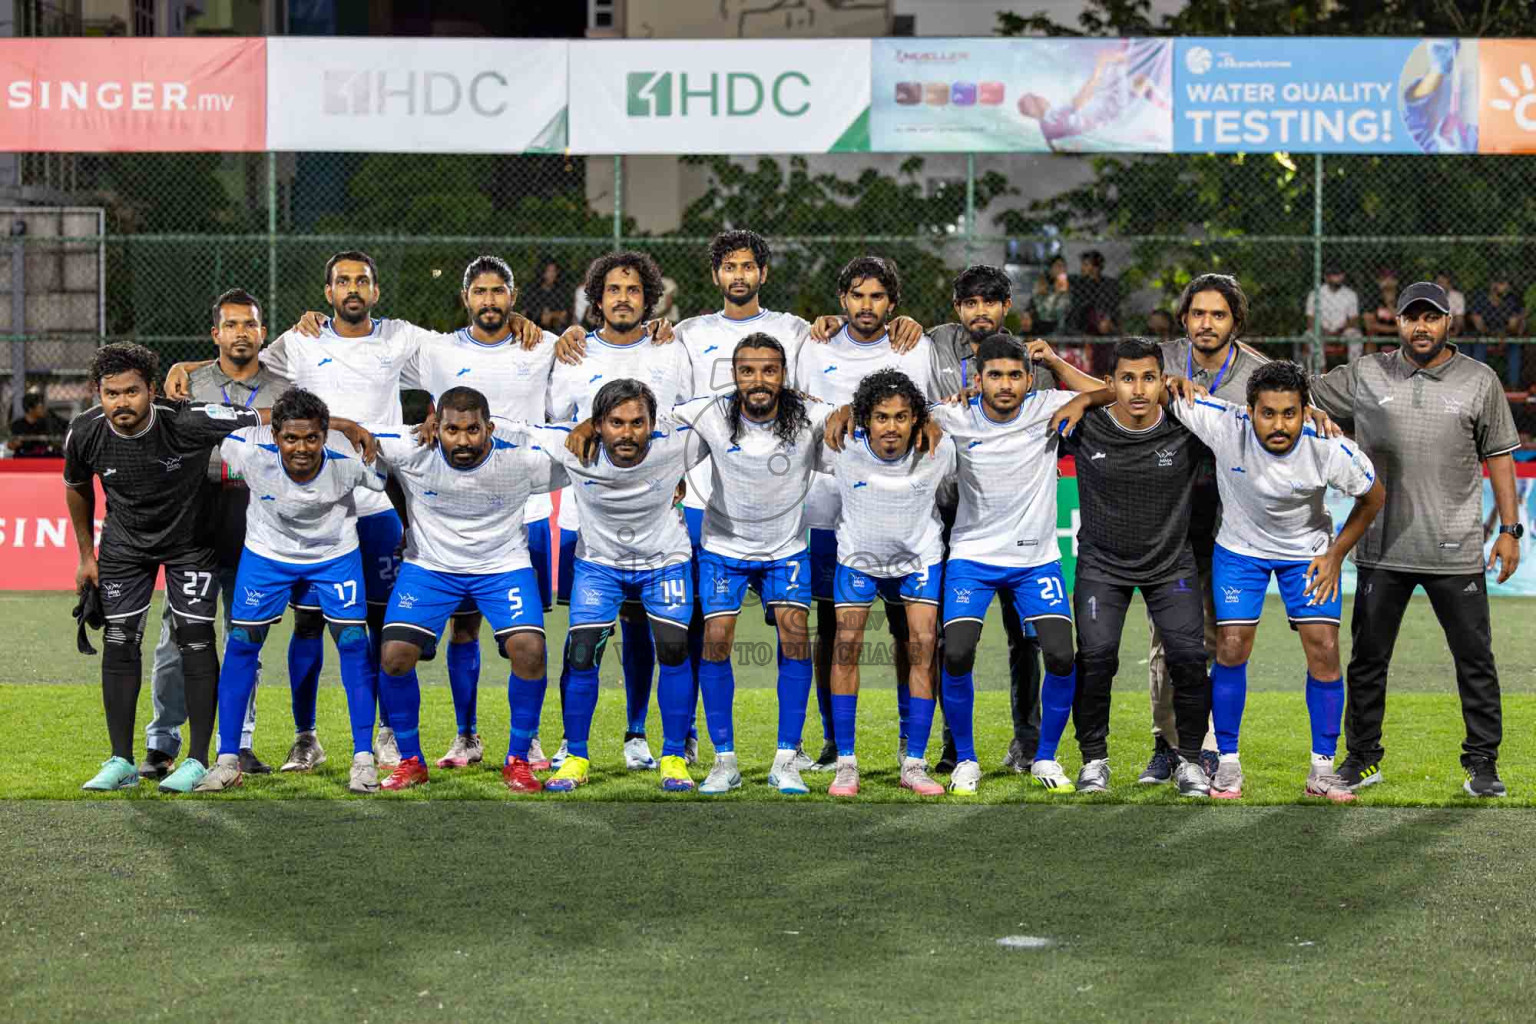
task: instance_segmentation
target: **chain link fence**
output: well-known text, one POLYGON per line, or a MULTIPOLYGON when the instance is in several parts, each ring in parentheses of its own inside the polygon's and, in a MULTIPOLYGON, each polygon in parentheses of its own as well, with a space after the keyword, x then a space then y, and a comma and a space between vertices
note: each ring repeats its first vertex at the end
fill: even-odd
POLYGON ((323 265, 338 249, 363 248, 377 259, 382 294, 378 312, 446 330, 465 323, 457 294, 462 267, 480 252, 503 255, 519 277, 519 310, 554 328, 573 320, 577 287, 589 260, 618 246, 649 250, 676 286, 663 312, 676 319, 719 308, 705 252, 710 236, 725 226, 750 226, 768 237, 776 250, 763 302, 807 316, 837 311, 834 274, 847 259, 870 252, 895 258, 903 272, 901 311, 929 325, 950 320, 950 279, 969 261, 1006 265, 1015 282, 1013 329, 1047 337, 1087 368, 1102 369, 1109 341, 1122 334, 1176 333, 1170 312, 1185 282, 1206 269, 1236 274, 1252 300, 1245 339, 1265 350, 1325 366, 1395 340, 1394 293, 1412 281, 1442 275, 1461 303, 1457 341, 1503 376, 1527 438, 1536 421, 1526 396, 1536 378, 1536 350, 1525 347, 1536 318, 1536 164, 1514 156, 1138 156, 998 155, 616 158, 550 155, 200 154, 28 154, 18 158, 19 184, 1 199, 11 224, 0 249, 0 400, 15 408, 21 380, 63 415, 90 402, 82 376, 95 344, 131 338, 158 350, 164 362, 210 356, 211 299, 237 285, 263 297, 274 334, 323 302, 323 265), (1317 317, 1308 319, 1308 298, 1326 275, 1317 317))

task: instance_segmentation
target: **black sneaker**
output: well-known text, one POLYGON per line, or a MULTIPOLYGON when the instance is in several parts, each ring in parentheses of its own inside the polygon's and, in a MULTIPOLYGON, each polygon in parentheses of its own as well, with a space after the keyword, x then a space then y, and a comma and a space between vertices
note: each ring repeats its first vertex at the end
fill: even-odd
POLYGON ((239 768, 242 774, 252 775, 269 774, 273 771, 271 766, 261 761, 251 748, 239 748, 238 754, 239 768))
POLYGON ((1465 766, 1466 776, 1463 786, 1464 792, 1473 797, 1503 797, 1507 795, 1507 791, 1497 772, 1495 760, 1478 757, 1469 759, 1465 766))
POLYGON ((152 748, 147 751, 147 755, 138 767, 139 775, 145 779, 160 780, 170 774, 174 764, 174 757, 162 751, 152 748))
POLYGON ((1218 752, 1202 749, 1199 755, 1199 765, 1208 778, 1214 778, 1220 764, 1218 752))
POLYGON ((1375 761, 1368 763, 1353 754, 1349 754, 1336 772, 1349 789, 1354 791, 1380 782, 1381 774, 1379 763, 1375 761))
POLYGON ((1163 738, 1157 737, 1153 754, 1137 781, 1143 785, 1164 784, 1172 780, 1177 757, 1163 738))
POLYGON ((952 741, 944 744, 940 758, 934 766, 934 772, 942 774, 949 774, 953 772, 957 764, 957 758, 956 749, 952 741))
POLYGON ((1008 751, 1003 761, 1003 767, 1018 773, 1027 773, 1031 768, 1033 761, 1032 755, 1027 751, 1023 742, 1017 738, 1010 740, 1008 751))

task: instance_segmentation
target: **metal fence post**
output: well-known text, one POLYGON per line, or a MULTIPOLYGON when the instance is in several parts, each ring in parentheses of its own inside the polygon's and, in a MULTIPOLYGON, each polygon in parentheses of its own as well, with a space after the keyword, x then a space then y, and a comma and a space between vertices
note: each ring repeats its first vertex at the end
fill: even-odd
POLYGON ((26 329, 25 262, 26 252, 25 243, 26 221, 17 216, 9 226, 12 238, 11 259, 11 342, 10 347, 12 386, 12 417, 17 418, 23 415, 23 405, 26 386, 26 366, 27 344, 25 337, 26 329))
POLYGON ((974 247, 976 210, 975 205, 975 153, 966 153, 966 207, 965 211, 966 233, 965 251, 966 255, 966 265, 971 265, 975 262, 974 247))
POLYGON ((1313 275, 1314 283, 1312 339, 1311 368, 1314 373, 1322 374, 1326 366, 1326 358, 1323 347, 1321 322, 1322 318, 1322 278, 1323 264, 1322 245, 1324 224, 1323 209, 1323 190, 1324 186, 1323 153, 1317 153, 1314 157, 1314 180, 1313 275))
POLYGON ((613 190, 613 201, 614 205, 612 227, 612 242, 614 251, 622 250, 622 222, 623 214, 622 210, 623 188, 623 157, 616 154, 613 158, 614 183, 613 190))
POLYGON ((268 305, 265 320, 270 325, 276 313, 278 271, 277 262, 277 229, 278 225, 277 204, 277 189, 275 153, 268 151, 266 155, 267 187, 267 201, 268 297, 268 305))

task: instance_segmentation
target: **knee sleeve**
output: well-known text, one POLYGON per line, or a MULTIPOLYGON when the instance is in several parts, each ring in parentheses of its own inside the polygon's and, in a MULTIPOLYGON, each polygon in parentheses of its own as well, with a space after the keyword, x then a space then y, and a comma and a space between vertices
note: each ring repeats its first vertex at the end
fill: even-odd
MULTIPOLYGON (((1070 622, 1064 619, 1046 618, 1034 620, 1039 645, 1042 655, 1046 672, 1060 676, 1072 673, 1074 663, 1072 629, 1070 622)), ((1117 657, 1117 650, 1112 653, 1117 657)))
POLYGON ((325 621, 322 613, 316 610, 295 609, 293 632, 295 637, 302 639, 318 639, 322 637, 325 626, 325 621))
POLYGON ((567 653, 569 668, 574 671, 585 672, 600 667, 603 652, 612 633, 612 626, 578 627, 570 630, 567 639, 567 653))
POLYGON ((103 667, 139 671, 141 664, 142 618, 137 623, 130 621, 108 621, 104 628, 103 667))
POLYGON ((264 624, 259 625, 233 625, 229 631, 229 638, 234 641, 239 641, 250 645, 259 647, 263 645, 268 635, 270 627, 264 624))
POLYGON ((945 627, 943 631, 943 670, 951 676, 961 676, 969 673, 973 670, 976 652, 983 625, 977 622, 961 621, 945 627))
POLYGON ((187 621, 178 617, 175 622, 174 629, 176 643, 181 652, 188 653, 215 649, 216 637, 212 623, 187 621))
POLYGON ((328 627, 332 638, 338 650, 366 646, 368 642, 368 635, 364 625, 353 623, 329 623, 328 627))
POLYGON ((662 666, 678 666, 688 661, 688 634, 686 626, 652 619, 652 627, 657 659, 662 666))

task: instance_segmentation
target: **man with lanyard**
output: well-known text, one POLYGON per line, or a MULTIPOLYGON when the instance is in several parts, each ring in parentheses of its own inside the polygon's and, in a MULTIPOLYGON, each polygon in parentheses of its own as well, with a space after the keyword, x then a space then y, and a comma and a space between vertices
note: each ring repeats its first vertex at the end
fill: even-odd
POLYGON ((1497 374, 1446 343, 1451 318, 1448 296, 1440 286, 1420 281, 1403 290, 1396 309, 1401 349, 1366 355, 1311 381, 1313 402, 1352 430, 1355 439, 1380 472, 1387 494, 1385 507, 1359 542, 1344 725, 1349 753, 1337 773, 1352 790, 1379 782, 1388 670, 1403 616, 1415 589, 1422 585, 1441 626, 1454 663, 1466 734, 1461 758, 1467 795, 1496 798, 1507 793, 1495 767, 1502 737, 1501 693, 1493 651, 1485 574, 1499 564, 1498 583, 1507 580, 1518 567, 1521 535, 1512 452, 1521 442, 1497 374), (1482 557, 1482 467, 1485 462, 1501 524, 1486 566, 1482 557))
MULTIPOLYGON (((1176 317, 1186 333, 1181 340, 1161 342, 1164 361, 1170 373, 1179 373, 1217 398, 1237 404, 1246 403, 1247 380, 1267 359, 1239 342, 1248 310, 1248 300, 1237 280, 1230 275, 1207 273, 1191 279, 1180 299, 1176 317)), ((1193 547, 1205 608, 1204 631, 1208 661, 1215 658, 1216 640, 1211 564, 1220 509, 1213 458, 1205 451, 1196 472, 1189 535, 1193 547)), ((1155 748, 1138 781, 1144 785, 1171 782, 1175 771, 1173 691, 1161 636, 1149 615, 1151 646, 1147 661, 1155 748)), ((1208 775, 1215 774, 1218 758, 1216 736, 1208 728, 1199 757, 1208 775)))
MULTIPOLYGON (((218 359, 189 374, 189 388, 192 402, 269 409, 289 386, 289 381, 261 365, 257 356, 266 336, 258 300, 240 288, 220 294, 213 307, 214 323, 211 333, 219 352, 218 359)), ((161 779, 169 773, 181 746, 180 728, 187 718, 182 660, 175 638, 172 608, 166 603, 159 640, 153 654, 152 687, 153 718, 146 728, 147 755, 139 770, 144 778, 161 779)), ((244 543, 248 492, 243 486, 218 489, 208 495, 205 508, 213 524, 213 542, 224 615, 225 633, 228 637, 236 573, 244 543)), ((266 774, 272 770, 251 749, 255 718, 255 690, 253 686, 238 747, 239 772, 246 774, 266 774)), ((216 485, 221 477, 222 462, 215 447, 209 465, 209 477, 216 485)))

